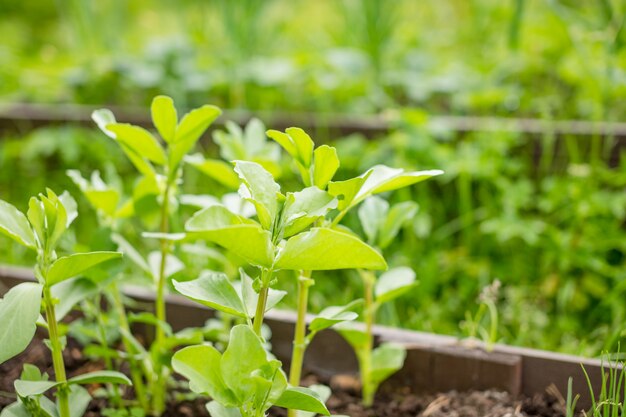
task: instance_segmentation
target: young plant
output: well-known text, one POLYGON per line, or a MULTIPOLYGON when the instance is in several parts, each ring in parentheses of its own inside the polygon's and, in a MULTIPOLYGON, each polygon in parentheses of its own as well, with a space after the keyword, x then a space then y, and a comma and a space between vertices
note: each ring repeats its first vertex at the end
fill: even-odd
POLYGON ((591 402, 591 407, 585 415, 592 417, 617 417, 623 415, 624 406, 626 401, 626 370, 624 360, 612 360, 608 354, 602 355, 601 378, 601 385, 600 392, 596 395, 590 378, 582 363, 581 365, 589 390, 591 402), (604 363, 605 358, 608 363, 604 363))
MULTIPOLYGON (((387 343, 374 348, 373 328, 377 312, 382 305, 399 297, 411 290, 416 284, 414 271, 407 267, 396 267, 377 277, 373 271, 361 269, 358 272, 363 281, 365 301, 363 311, 365 329, 344 325, 337 329, 355 350, 359 364, 361 379, 363 404, 370 407, 373 403, 375 394, 380 384, 403 366, 406 352, 403 346, 387 343)), ((418 208, 415 202, 402 202, 391 206, 384 200, 375 196, 367 198, 359 209, 358 216, 369 243, 383 250, 391 243, 403 226, 415 216, 418 208)))
MULTIPOLYGON (((288 128, 284 133, 273 130, 267 132, 268 136, 280 144, 294 160, 297 169, 305 185, 313 185, 326 190, 339 200, 333 217, 319 220, 320 226, 329 230, 341 230, 348 233, 352 232, 338 224, 349 211, 371 196, 411 185, 442 173, 440 170, 406 172, 402 169, 395 169, 382 165, 375 166, 358 177, 342 181, 331 181, 341 164, 336 149, 327 145, 323 145, 314 149, 313 140, 300 128, 288 128)), ((318 329, 312 323, 308 330, 312 333, 307 336, 306 320, 309 287, 313 285, 312 271, 304 269, 299 272, 298 283, 297 318, 290 371, 290 383, 294 385, 299 384, 301 375, 305 350, 318 329)), ((414 203, 402 203, 388 213, 386 224, 379 224, 384 217, 375 217, 364 226, 371 230, 376 225, 376 234, 381 229, 378 242, 380 247, 387 247, 404 222, 412 217, 414 203)), ((329 312, 340 312, 345 315, 350 309, 345 306, 323 311, 320 318, 324 318, 329 312)), ((329 327, 345 320, 325 321, 329 327)), ((376 239, 370 239, 370 243, 377 243, 376 239)), ((387 204, 383 199, 378 205, 387 204)), ((366 305, 366 311, 371 309, 366 305)), ((290 416, 296 416, 291 411, 290 416)))
POLYGON ((212 417, 264 417, 271 406, 275 406, 306 411, 317 414, 330 415, 324 404, 314 391, 306 388, 289 386, 285 373, 281 370, 281 362, 275 359, 265 350, 262 340, 248 325, 243 324, 233 327, 227 349, 222 354, 211 345, 200 345, 187 347, 175 353, 172 363, 175 370, 189 379, 190 389, 195 392, 209 395, 212 399, 207 408, 212 417))
POLYGON ((157 233, 143 235, 145 237, 156 238, 159 242, 160 250, 154 258, 156 268, 150 268, 150 262, 146 262, 133 248, 121 239, 117 240, 147 272, 154 276, 156 287, 155 310, 155 320, 150 320, 155 327, 155 340, 150 349, 150 360, 146 367, 149 386, 148 392, 151 396, 150 412, 155 415, 160 415, 165 408, 166 384, 170 374, 169 361, 170 356, 165 307, 165 292, 168 277, 179 263, 171 253, 171 241, 167 237, 170 231, 170 218, 178 206, 177 191, 182 175, 182 166, 185 155, 194 148, 198 140, 210 125, 222 113, 216 106, 205 105, 189 112, 179 121, 172 99, 165 96, 156 96, 152 102, 151 111, 153 123, 162 139, 162 142, 146 129, 129 124, 117 123, 111 111, 105 109, 95 111, 92 116, 102 131, 117 142, 142 176, 138 182, 133 193, 135 210, 144 210, 156 207, 158 228, 157 233))
POLYGON ((486 351, 491 351, 498 339, 498 330, 499 316, 497 306, 498 293, 501 285, 500 281, 496 279, 493 283, 483 288, 478 298, 480 304, 474 316, 472 316, 470 312, 466 312, 466 318, 461 326, 467 330, 469 340, 475 340, 479 334, 485 345, 486 351), (489 319, 489 326, 488 330, 482 325, 486 315, 489 319))
POLYGON ((14 381, 19 401, 3 410, 2 416, 6 417, 32 414, 50 417, 67 417, 82 415, 90 399, 89 393, 80 385, 95 383, 130 384, 128 378, 121 373, 110 371, 97 371, 67 379, 63 355, 65 340, 58 322, 80 298, 88 296, 84 286, 80 285, 79 277, 101 263, 121 257, 119 252, 97 252, 79 253, 58 257, 57 250, 62 236, 77 216, 76 203, 67 192, 58 196, 49 188, 46 193, 30 199, 28 211, 26 215, 10 204, 0 200, 0 231, 37 254, 37 263, 34 270, 37 282, 20 284, 9 291, 0 304, 0 364, 23 351, 33 338, 40 311, 44 311, 45 320, 40 324, 48 330, 49 339, 47 345, 51 349, 55 381, 50 381, 32 367, 25 367, 21 380, 14 381), (41 394, 56 388, 57 405, 41 394), (66 294, 70 285, 73 289, 74 297, 65 297, 60 294, 66 294))
MULTIPOLYGON (((275 281, 275 273, 279 270, 310 271, 319 270, 366 268, 374 270, 386 268, 386 263, 379 253, 352 234, 340 229, 322 228, 315 225, 339 204, 337 198, 315 185, 308 186, 300 191, 283 194, 271 174, 255 162, 235 161, 235 170, 242 182, 239 189, 240 195, 255 206, 258 222, 232 213, 223 206, 217 205, 199 211, 186 224, 186 237, 172 235, 172 239, 203 239, 213 242, 238 255, 260 271, 254 281, 242 273, 242 283, 238 288, 222 273, 208 273, 195 280, 186 282, 174 282, 175 288, 183 295, 216 309, 245 319, 260 344, 261 330, 265 312, 276 304, 285 294, 270 289, 275 281)), ((224 408, 235 408, 243 416, 263 415, 265 408, 272 404, 248 398, 254 409, 242 407, 243 398, 239 398, 238 402, 228 401, 223 397, 213 398, 224 408)), ((280 397, 269 396, 275 404, 294 409, 303 409, 304 400, 299 399, 292 404, 284 403, 280 397)), ((341 312, 330 312, 324 323, 318 322, 318 330, 341 319, 341 312)), ((193 358, 187 358, 178 353, 173 356, 179 370, 186 363, 193 370, 193 358)), ((315 396, 310 391, 299 388, 288 388, 284 394, 293 397, 293 390, 315 396)), ((222 415, 220 410, 214 407, 211 411, 215 417, 222 415)), ((208 368, 203 374, 205 378, 209 378, 208 368)), ((229 346, 238 342, 231 339, 229 346)), ((252 395, 248 388, 246 395, 252 395)), ((298 387, 299 382, 290 387, 298 387)))

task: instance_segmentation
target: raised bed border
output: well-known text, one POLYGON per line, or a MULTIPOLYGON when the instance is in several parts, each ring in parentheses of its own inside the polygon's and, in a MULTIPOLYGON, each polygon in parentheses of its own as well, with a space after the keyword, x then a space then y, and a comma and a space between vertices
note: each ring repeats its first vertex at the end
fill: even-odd
MULTIPOLYGON (((480 390, 493 388, 506 391, 515 396, 522 394, 529 396, 543 393, 552 385, 565 397, 567 393, 568 378, 573 376, 573 393, 580 394, 579 407, 587 408, 591 405, 589 391, 581 364, 586 368, 595 391, 600 392, 602 362, 598 360, 540 350, 497 344, 491 352, 487 352, 481 342, 476 342, 470 347, 467 342, 455 337, 379 326, 375 326, 375 334, 378 341, 399 343, 407 347, 407 358, 403 369, 383 384, 382 390, 391 390, 397 387, 408 387, 412 393, 433 392, 480 390)), ((306 354, 305 368, 321 375, 329 376, 335 374, 355 374, 359 371, 356 358, 351 348, 339 334, 331 330, 326 330, 313 341, 306 354)), ((190 326, 201 326, 214 314, 211 310, 179 295, 169 295, 167 301, 168 320, 175 331, 190 326)), ((294 313, 280 310, 268 313, 266 321, 272 331, 273 353, 285 363, 289 362, 293 334, 296 317, 294 313)), ((0 265, 0 296, 8 289, 22 282, 35 280, 31 270, 26 268, 0 265)), ((123 290, 127 295, 140 301, 153 302, 154 296, 142 287, 128 287, 123 290)))
MULTIPOLYGON (((516 132, 534 135, 546 134, 557 135, 626 137, 626 122, 571 120, 546 120, 530 118, 515 118, 472 116, 428 115, 427 121, 430 126, 441 126, 443 130, 462 132, 482 131, 487 132, 516 132)), ((400 120, 398 112, 393 110, 378 114, 363 115, 298 112, 231 110, 226 109, 221 117, 217 120, 216 125, 222 127, 224 120, 231 120, 243 125, 253 117, 258 117, 273 128, 278 129, 296 125, 308 129, 319 129, 347 134, 352 133, 362 133, 368 136, 383 134, 392 129, 400 120)), ((117 115, 118 120, 145 126, 152 126, 147 108, 103 105, 17 103, 13 102, 0 103, 0 129, 11 128, 21 130, 25 127, 41 126, 53 124, 74 123, 92 126, 91 113, 98 108, 109 108, 117 115)))

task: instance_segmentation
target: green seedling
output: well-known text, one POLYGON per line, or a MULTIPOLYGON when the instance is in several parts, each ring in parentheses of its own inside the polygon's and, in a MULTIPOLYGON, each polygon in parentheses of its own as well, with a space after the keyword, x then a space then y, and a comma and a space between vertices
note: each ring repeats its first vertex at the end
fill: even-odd
MULTIPOLYGON (((105 134, 116 141, 142 176, 137 183, 133 192, 133 204, 135 212, 154 211, 158 232, 151 234, 144 234, 144 237, 155 238, 159 241, 160 249, 146 260, 129 244, 120 236, 116 235, 116 241, 136 264, 154 278, 156 287, 155 310, 155 318, 147 320, 155 329, 155 340, 148 353, 137 342, 131 352, 136 351, 143 352, 144 361, 142 365, 149 384, 148 392, 151 397, 150 413, 160 415, 165 408, 166 384, 170 374, 169 359, 173 334, 169 330, 166 319, 165 304, 165 293, 168 277, 183 266, 171 252, 172 241, 165 237, 169 233, 172 214, 177 210, 179 203, 177 197, 178 187, 182 180, 182 167, 186 154, 192 150, 205 131, 221 113, 218 107, 206 105, 191 111, 179 120, 172 98, 157 95, 153 100, 151 108, 152 121, 162 140, 161 141, 149 131, 141 127, 123 123, 117 123, 111 111, 105 109, 95 111, 92 117, 105 134)), ((102 197, 97 210, 115 214, 120 208, 114 207, 115 198, 112 197, 107 207, 102 207, 102 197)), ((126 338, 131 339, 133 335, 127 334, 126 338)))
POLYGON ((67 378, 63 357, 65 339, 58 321, 82 298, 90 296, 92 286, 85 286, 80 277, 99 264, 122 257, 120 252, 97 252, 77 253, 58 257, 57 250, 63 235, 77 216, 76 203, 67 192, 57 196, 51 189, 45 194, 30 198, 28 211, 26 215, 10 204, 0 200, 0 231, 37 254, 37 263, 34 270, 37 282, 20 284, 9 291, 0 304, 0 364, 23 351, 34 336, 36 324, 40 324, 48 330, 49 339, 47 345, 51 349, 55 379, 51 382, 32 367, 25 367, 22 378, 14 383, 19 400, 3 410, 2 417, 8 417, 32 414, 50 417, 70 417, 80 415, 85 411, 90 396, 81 385, 95 383, 130 384, 128 378, 121 373, 109 371, 100 371, 67 378), (41 394, 56 388, 56 405, 41 394), (45 320, 39 321, 41 309, 44 313, 45 320))
MULTIPOLYGON (((376 315, 381 306, 405 294, 417 285, 414 271, 407 267, 396 267, 377 277, 373 271, 362 269, 358 271, 364 286, 364 302, 363 314, 365 325, 364 329, 346 323, 337 329, 355 350, 359 364, 362 388, 363 405, 371 406, 378 388, 381 383, 403 366, 406 355, 404 347, 394 344, 386 343, 374 348, 373 326, 376 320, 376 315)), ((399 232, 416 215, 418 208, 415 202, 403 202, 390 206, 388 202, 376 196, 371 196, 359 207, 358 216, 368 242, 381 250, 386 249, 399 232)))
POLYGON ((227 349, 222 354, 211 345, 201 345, 187 347, 175 353, 172 362, 174 369, 189 379, 190 389, 195 392, 209 395, 212 399, 207 408, 212 417, 264 417, 268 409, 272 406, 301 410, 317 414, 330 415, 323 402, 315 391, 306 388, 289 386, 286 375, 281 368, 281 363, 266 352, 261 339, 248 325, 243 324, 233 327, 227 349))
POLYGON ((466 329, 468 338, 473 341, 479 336, 484 343, 486 351, 492 351, 495 344, 498 338, 498 330, 499 316, 497 306, 497 302, 501 285, 500 281, 496 279, 493 283, 483 288, 478 298, 479 306, 473 317, 470 312, 466 312, 466 318, 461 327, 466 329), (489 319, 489 329, 485 328, 483 325, 486 315, 489 319))
POLYGON ((276 178, 280 177, 281 173, 280 158, 280 148, 274 142, 268 142, 265 132, 266 128, 260 120, 252 118, 243 129, 231 121, 227 121, 225 125, 227 130, 214 130, 213 135, 213 140, 219 147, 220 155, 223 160, 206 158, 200 154, 194 154, 184 159, 188 164, 230 189, 236 190, 239 186, 239 179, 232 166, 232 165, 224 161, 244 160, 260 164, 276 178))
MULTIPOLYGON (((258 276, 252 279, 243 274, 240 287, 231 283, 223 273, 208 273, 193 281, 173 283, 179 292, 201 303, 221 311, 244 319, 257 337, 261 338, 261 328, 266 311, 274 306, 285 294, 271 289, 275 281, 275 273, 279 270, 303 271, 364 268, 373 270, 386 268, 386 263, 379 253, 345 229, 316 226, 333 210, 340 205, 337 197, 319 188, 318 184, 326 185, 336 170, 333 166, 318 164, 320 176, 311 178, 310 184, 300 191, 282 194, 272 175, 259 164, 245 161, 234 161, 235 169, 242 183, 238 191, 242 197, 252 203, 255 208, 258 221, 237 215, 220 205, 211 206, 196 213, 186 224, 186 236, 172 235, 171 239, 204 239, 215 243, 236 254, 258 269, 258 276)), ((314 333, 340 321, 353 318, 345 307, 325 311, 312 326, 314 333)), ((232 408, 234 403, 215 400, 224 407, 232 408)), ((257 403, 254 413, 263 413, 263 407, 257 403)), ((296 411, 301 406, 295 403, 287 407, 296 411)), ((253 415, 249 410, 239 409, 242 415, 253 415)), ((222 415, 216 407, 211 410, 214 416, 222 415)), ((300 385, 298 380, 291 388, 300 385)))
MULTIPOLYGON (((341 230, 352 233, 338 224, 348 212, 373 195, 402 188, 441 174, 440 170, 406 172, 402 169, 396 169, 381 165, 377 165, 358 177, 342 181, 331 181, 341 164, 335 148, 325 145, 315 148, 312 139, 300 128, 288 128, 284 133, 273 130, 267 132, 270 137, 280 144, 292 158, 303 182, 307 186, 314 185, 336 197, 338 201, 334 215, 317 221, 320 226, 328 230, 341 230)), ((290 384, 297 385, 300 381, 305 350, 316 331, 312 323, 307 336, 306 320, 309 287, 314 284, 311 270, 303 268, 299 274, 298 281, 297 318, 290 371, 290 384)), ((405 221, 413 216, 415 212, 414 203, 401 203, 388 213, 374 213, 364 223, 369 233, 370 244, 377 244, 383 248, 389 245, 405 221)), ((332 307, 331 312, 341 312, 349 317, 349 307, 332 307)), ((381 203, 377 205, 388 205, 383 199, 370 200, 381 203)), ((337 324, 343 320, 338 320, 327 327, 337 324)), ((295 416, 294 412, 290 410, 290 416, 295 416)), ((330 312, 325 310, 321 317, 330 312)))
POLYGON ((617 417, 623 415, 624 405, 626 401, 626 370, 624 361, 620 359, 614 359, 608 354, 603 354, 602 357, 600 393, 596 393, 590 378, 586 370, 582 364, 581 365, 588 386, 591 402, 591 408, 584 414, 593 417, 617 417))

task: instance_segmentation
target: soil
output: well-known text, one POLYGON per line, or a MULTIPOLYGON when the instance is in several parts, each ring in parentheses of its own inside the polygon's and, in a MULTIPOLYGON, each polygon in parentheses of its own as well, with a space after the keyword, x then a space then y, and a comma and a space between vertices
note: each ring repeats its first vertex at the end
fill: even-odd
MULTIPOLYGON (((331 379, 320 378, 314 375, 308 375, 303 382, 303 386, 320 383, 332 386, 333 394, 326 404, 332 414, 345 415, 352 417, 529 417, 564 417, 564 407, 562 401, 547 393, 530 398, 526 397, 515 398, 507 393, 492 390, 484 391, 458 392, 454 391, 445 393, 416 395, 410 393, 408 387, 402 388, 393 392, 380 392, 372 408, 364 408, 360 403, 358 380, 354 376, 345 375, 337 376, 331 379)), ((23 363, 31 363, 50 375, 54 374, 49 351, 40 338, 35 338, 26 351, 0 366, 0 411, 15 400, 13 381, 19 377, 23 363)), ((102 363, 90 361, 82 355, 80 347, 76 341, 68 338, 68 345, 64 353, 67 369, 70 376, 105 368, 102 363)), ((206 399, 198 398, 175 403, 171 400, 163 417, 209 417, 205 407, 206 399)), ((85 417, 98 417, 106 402, 101 399, 95 399, 91 403, 85 417)), ((270 410, 270 417, 286 417, 286 410, 277 408, 270 410)), ((124 393, 125 398, 132 394, 132 389, 124 393)), ((89 386, 92 391, 99 387, 89 386)))

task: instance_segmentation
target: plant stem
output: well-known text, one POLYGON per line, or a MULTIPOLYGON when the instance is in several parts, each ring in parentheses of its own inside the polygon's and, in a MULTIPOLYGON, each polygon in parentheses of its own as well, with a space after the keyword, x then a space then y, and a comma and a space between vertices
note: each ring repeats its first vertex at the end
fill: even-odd
MULTIPOLYGON (((43 291, 46 319, 49 332, 50 346, 52 354, 53 366, 55 374, 55 381, 61 383, 57 390, 57 396, 59 404, 59 411, 60 417, 70 417, 70 413, 67 381, 62 351, 57 324, 54 304, 49 285, 44 285, 43 291)), ((42 270, 47 272, 47 268, 42 270)))
MULTIPOLYGON (((312 271, 303 271, 298 278, 297 318, 295 330, 290 368, 289 383, 293 386, 299 386, 300 382, 304 356, 305 351, 307 346, 306 341, 306 318, 308 303, 308 297, 309 287, 313 285, 314 281, 310 278, 312 271)), ((297 411, 289 409, 288 412, 289 417, 295 417, 297 411)))
MULTIPOLYGON (((108 345, 106 335, 106 330, 101 307, 101 296, 98 294, 95 301, 95 312, 99 338, 101 346, 105 349, 108 345)), ((120 392, 119 386, 115 384, 108 384, 112 395, 113 402, 117 408, 122 409, 123 405, 122 398, 120 392)), ((107 355, 105 355, 104 359, 106 370, 114 370, 111 358, 107 355)))
POLYGON ((122 335, 122 342, 126 351, 129 356, 129 364, 131 377, 136 396, 141 406, 145 411, 149 411, 149 405, 146 394, 145 388, 140 369, 138 368, 136 360, 134 356, 137 352, 131 343, 124 334, 131 334, 126 312, 125 308, 122 302, 120 292, 116 284, 113 282, 111 292, 115 310, 117 312, 120 328, 126 331, 122 335))
POLYGON ((269 287, 264 286, 259 293, 256 311, 253 323, 253 329, 256 334, 261 338, 261 330, 263 322, 269 288, 269 287))
POLYGON ((253 323, 253 329, 256 334, 261 338, 261 330, 264 318, 269 290, 269 287, 273 272, 271 269, 267 270, 263 269, 261 273, 261 288, 259 293, 255 315, 253 323))
MULTIPOLYGON (((166 268, 166 263, 169 247, 169 241, 161 238, 160 243, 161 247, 160 250, 161 256, 157 286, 157 296, 155 302, 156 317, 158 322, 155 335, 156 351, 161 355, 165 337, 164 328, 159 323, 166 323, 166 310, 164 293, 166 280, 165 272, 166 268)), ((163 367, 159 359, 154 365, 155 371, 153 378, 152 407, 155 415, 161 415, 165 407, 165 386, 167 378, 166 371, 168 369, 163 367)), ((161 209, 161 216, 160 233, 169 233, 169 197, 171 186, 171 181, 168 181, 163 194, 163 199, 161 209)))
POLYGON ((373 404, 375 393, 375 387, 372 382, 371 378, 372 352, 374 343, 373 338, 373 325, 375 317, 375 313, 376 307, 374 303, 374 297, 373 293, 376 278, 373 272, 364 270, 359 270, 360 275, 363 280, 365 296, 364 307, 364 317, 366 329, 365 329, 367 340, 366 344, 358 356, 360 368, 362 387, 362 397, 364 406, 369 407, 373 404))

